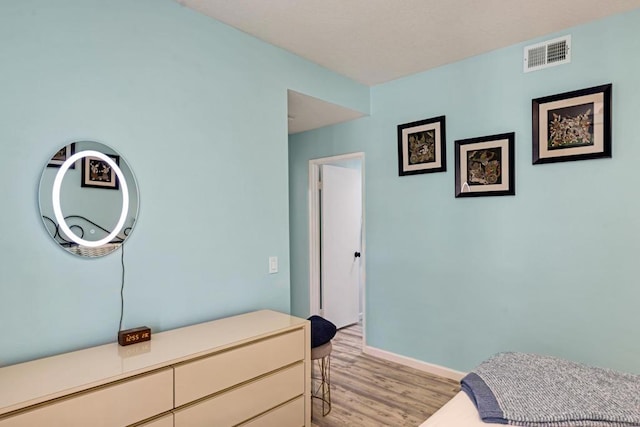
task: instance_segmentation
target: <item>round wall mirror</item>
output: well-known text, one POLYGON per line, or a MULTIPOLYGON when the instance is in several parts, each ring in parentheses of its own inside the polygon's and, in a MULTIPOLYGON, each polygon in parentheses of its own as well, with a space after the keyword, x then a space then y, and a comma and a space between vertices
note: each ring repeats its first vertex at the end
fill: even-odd
POLYGON ((107 145, 92 141, 78 141, 62 147, 55 153, 44 167, 39 188, 39 202, 40 212, 46 229, 56 244, 70 253, 84 257, 98 257, 106 255, 120 248, 132 231, 138 214, 139 200, 138 187, 131 169, 123 157, 107 145))

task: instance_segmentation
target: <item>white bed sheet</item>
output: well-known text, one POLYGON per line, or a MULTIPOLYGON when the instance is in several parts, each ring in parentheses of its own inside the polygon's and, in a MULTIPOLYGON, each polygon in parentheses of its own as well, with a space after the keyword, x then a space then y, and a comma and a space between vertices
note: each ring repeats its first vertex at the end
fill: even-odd
POLYGON ((461 391, 456 395, 446 404, 422 424, 418 427, 491 427, 495 426, 504 427, 504 424, 486 423, 480 419, 477 409, 466 393, 461 391))

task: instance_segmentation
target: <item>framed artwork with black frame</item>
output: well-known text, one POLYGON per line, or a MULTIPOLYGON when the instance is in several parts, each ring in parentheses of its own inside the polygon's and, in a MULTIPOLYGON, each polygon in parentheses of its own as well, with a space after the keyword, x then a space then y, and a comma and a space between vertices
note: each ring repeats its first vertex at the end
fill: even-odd
MULTIPOLYGON (((82 172, 81 187, 88 187, 119 190, 119 181, 112 167, 103 160, 96 157, 87 156, 82 159, 82 172)), ((107 154, 119 167, 119 156, 117 155, 107 154)))
MULTIPOLYGON (((75 153, 75 142, 70 144, 66 145, 54 154, 48 163, 46 167, 55 167, 59 168, 65 161, 75 153)), ((75 161, 70 167, 70 169, 75 169, 75 161)))
POLYGON ((398 158, 399 176, 438 172, 442 172, 446 171, 446 147, 445 116, 440 116, 432 118, 399 125, 397 126, 398 144, 398 158))
POLYGON ((455 197, 501 196, 508 195, 515 195, 515 132, 500 134, 460 140, 455 140, 455 197))
POLYGON ((585 89, 539 98, 532 100, 532 163, 537 164, 612 157, 611 136, 611 105, 612 83, 585 89))

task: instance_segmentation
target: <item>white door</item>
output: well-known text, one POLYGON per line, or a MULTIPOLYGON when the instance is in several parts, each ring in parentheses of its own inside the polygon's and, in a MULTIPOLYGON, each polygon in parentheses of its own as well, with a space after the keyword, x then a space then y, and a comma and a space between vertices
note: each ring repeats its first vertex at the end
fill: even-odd
POLYGON ((361 174, 359 170, 327 165, 322 165, 321 232, 321 293, 323 316, 339 328, 359 322, 359 307, 360 257, 355 255, 361 251, 362 196, 361 191, 361 174))

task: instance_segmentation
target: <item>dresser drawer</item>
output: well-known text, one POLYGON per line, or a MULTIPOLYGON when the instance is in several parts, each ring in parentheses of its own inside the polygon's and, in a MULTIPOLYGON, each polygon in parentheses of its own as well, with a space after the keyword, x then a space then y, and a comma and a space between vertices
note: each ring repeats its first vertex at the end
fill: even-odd
POLYGON ((111 427, 124 426, 135 423, 160 413, 173 409, 173 369, 166 369, 161 371, 83 393, 29 410, 8 418, 0 420, 0 427, 32 427, 36 426, 59 427, 111 427))
MULTIPOLYGON (((303 394, 305 381, 304 372, 304 366, 302 362, 288 368, 268 375, 257 380, 189 406, 175 411, 175 427, 207 427, 214 426, 219 427, 234 426, 246 420, 267 412, 272 408, 303 394)), ((304 410, 298 411, 304 418, 304 410)))
POLYGON ((304 417, 305 413, 304 408, 304 397, 302 396, 279 407, 248 422, 241 425, 241 427, 301 427, 305 425, 304 417))
MULTIPOLYGON (((175 407, 180 406, 280 368, 304 359, 304 331, 301 329, 226 351, 195 361, 182 364, 175 367, 175 407)), ((305 374, 299 374, 302 379, 305 374)))

